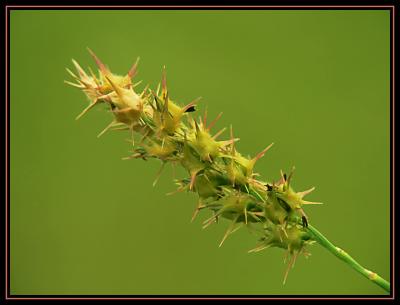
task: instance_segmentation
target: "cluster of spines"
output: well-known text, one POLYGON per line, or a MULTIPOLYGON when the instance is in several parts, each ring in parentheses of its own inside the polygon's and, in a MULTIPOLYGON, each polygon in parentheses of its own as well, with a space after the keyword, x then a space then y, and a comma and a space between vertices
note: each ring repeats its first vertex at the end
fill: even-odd
POLYGON ((77 83, 65 82, 82 90, 89 100, 89 105, 78 115, 77 120, 98 104, 104 103, 108 105, 113 116, 111 123, 98 135, 99 137, 109 130, 129 130, 133 147, 132 154, 124 159, 137 158, 155 158, 161 160, 162 166, 156 178, 155 184, 166 163, 179 164, 188 172, 189 177, 176 181, 179 187, 174 193, 184 191, 191 191, 198 194, 199 199, 192 218, 192 222, 200 210, 207 209, 212 211, 213 215, 202 223, 204 228, 217 221, 221 217, 232 221, 220 243, 220 247, 228 236, 244 225, 253 230, 258 230, 262 234, 258 246, 248 252, 256 252, 272 247, 279 247, 285 249, 290 257, 285 277, 300 253, 309 255, 305 247, 313 241, 306 229, 308 220, 302 206, 306 204, 320 204, 303 200, 304 196, 310 193, 314 188, 301 192, 295 192, 290 184, 294 168, 288 176, 282 172, 279 182, 269 183, 257 179, 258 174, 254 172, 255 163, 272 147, 272 143, 252 158, 243 156, 236 150, 235 143, 240 139, 234 138, 232 126, 230 128, 230 138, 226 140, 217 139, 226 129, 224 128, 212 135, 211 130, 223 113, 207 124, 207 109, 197 121, 191 115, 196 109, 199 98, 183 106, 171 100, 167 86, 165 66, 162 72, 162 80, 155 92, 147 86, 139 93, 134 90, 140 83, 131 82, 137 73, 139 57, 125 76, 116 75, 89 49, 100 71, 97 77, 90 68, 88 75, 74 59, 73 62, 78 75, 67 69, 77 83), (140 135, 140 140, 135 144, 135 134, 140 135))

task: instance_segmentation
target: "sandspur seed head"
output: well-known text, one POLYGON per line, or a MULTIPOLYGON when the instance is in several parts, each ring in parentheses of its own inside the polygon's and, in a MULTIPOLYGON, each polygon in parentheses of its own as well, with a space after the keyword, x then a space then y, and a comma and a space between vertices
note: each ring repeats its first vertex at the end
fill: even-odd
POLYGON ((109 130, 128 130, 131 134, 131 139, 133 146, 132 155, 125 159, 140 158, 146 160, 150 158, 160 159, 162 166, 156 175, 155 184, 166 164, 180 164, 190 176, 176 181, 178 188, 175 192, 189 191, 197 193, 199 198, 192 219, 201 211, 207 210, 213 215, 204 221, 203 227, 207 227, 222 218, 229 220, 229 225, 219 245, 223 244, 227 237, 243 226, 251 229, 253 225, 261 227, 261 236, 259 245, 248 252, 256 252, 272 247, 280 248, 286 250, 288 259, 288 268, 285 274, 285 281, 289 270, 293 265, 299 253, 306 253, 305 247, 312 243, 312 239, 306 229, 307 219, 303 210, 304 205, 316 203, 303 200, 314 188, 301 192, 295 192, 291 184, 293 170, 288 176, 282 172, 280 180, 276 183, 267 183, 258 179, 258 174, 254 172, 255 164, 271 147, 273 143, 269 145, 254 157, 245 157, 236 150, 235 143, 238 139, 234 138, 231 126, 229 140, 218 140, 225 128, 215 133, 210 131, 222 115, 222 111, 212 122, 207 122, 207 110, 199 120, 193 119, 191 115, 197 108, 198 99, 183 106, 171 99, 167 84, 165 66, 163 70, 160 88, 154 91, 147 86, 140 92, 134 91, 138 83, 134 84, 131 79, 137 75, 138 59, 125 76, 115 74, 90 50, 98 68, 98 77, 91 71, 87 73, 73 60, 77 75, 68 70, 77 83, 66 82, 82 90, 91 103, 78 118, 100 103, 108 104, 114 119, 98 136, 109 130), (140 142, 134 142, 134 134, 140 134, 140 142))

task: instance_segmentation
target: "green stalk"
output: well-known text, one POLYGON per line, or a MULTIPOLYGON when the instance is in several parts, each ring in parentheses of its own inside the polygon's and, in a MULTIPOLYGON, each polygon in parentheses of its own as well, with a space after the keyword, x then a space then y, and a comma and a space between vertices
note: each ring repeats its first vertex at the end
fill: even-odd
POLYGON ((347 253, 340 248, 334 245, 322 234, 318 230, 312 226, 308 225, 309 232, 313 235, 313 239, 330 252, 340 259, 346 263, 352 268, 373 282, 381 287, 385 290, 390 293, 390 283, 381 277, 377 274, 367 269, 362 266, 347 253))

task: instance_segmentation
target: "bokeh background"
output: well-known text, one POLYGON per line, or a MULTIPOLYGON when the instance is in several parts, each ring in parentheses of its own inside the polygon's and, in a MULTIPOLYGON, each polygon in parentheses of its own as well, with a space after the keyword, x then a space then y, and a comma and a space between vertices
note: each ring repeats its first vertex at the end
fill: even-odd
POLYGON ((184 104, 201 95, 200 112, 207 106, 210 117, 225 112, 217 127, 233 125, 236 136, 242 138, 237 147, 242 153, 253 155, 272 142, 274 146, 258 164, 257 169, 265 180, 278 179, 280 169, 287 170, 296 165, 293 187, 298 190, 317 187, 308 200, 323 201, 324 205, 306 207, 310 221, 333 242, 347 251, 366 267, 390 279, 390 16, 388 11, 270 11, 266 10, 248 11, 134 11, 21 11, 11 11, 10 32, 11 85, 10 118, 11 162, 11 294, 257 294, 268 295, 319 294, 385 294, 383 290, 358 274, 318 245, 310 247, 312 255, 308 260, 301 256, 283 286, 284 252, 278 248, 250 255, 246 251, 256 246, 256 237, 244 229, 231 236, 222 247, 217 247, 227 227, 226 221, 202 231, 201 221, 210 215, 202 215, 191 225, 190 219, 196 203, 195 194, 164 195, 175 189, 171 168, 167 169, 154 189, 152 183, 160 165, 158 161, 120 160, 129 154, 128 134, 114 132, 97 139, 96 135, 111 121, 111 114, 101 107, 76 122, 75 117, 88 103, 80 90, 63 84, 64 79, 71 80, 64 67, 72 68, 71 57, 86 67, 96 67, 85 47, 90 47, 116 73, 126 73, 137 56, 141 57, 138 79, 155 88, 160 79, 162 66, 166 64, 171 97, 184 104))

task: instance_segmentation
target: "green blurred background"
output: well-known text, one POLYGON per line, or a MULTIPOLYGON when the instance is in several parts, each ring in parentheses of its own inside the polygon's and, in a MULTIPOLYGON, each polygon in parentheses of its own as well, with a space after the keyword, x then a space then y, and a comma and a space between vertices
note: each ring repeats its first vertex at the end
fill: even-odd
POLYGON ((225 112, 216 129, 233 124, 235 135, 241 138, 237 148, 243 153, 253 155, 272 142, 274 146, 258 164, 257 169, 265 180, 278 179, 280 169, 287 170, 296 165, 293 184, 296 190, 318 187, 308 200, 322 201, 325 205, 305 207, 311 222, 332 241, 355 257, 362 265, 390 279, 390 120, 390 11, 128 11, 12 11, 10 31, 11 85, 11 195, 11 294, 314 294, 384 294, 383 290, 358 274, 318 245, 310 247, 312 255, 309 259, 299 258, 286 283, 282 284, 284 272, 283 250, 275 249, 250 255, 246 251, 256 246, 256 236, 242 229, 229 238, 221 249, 217 246, 227 228, 227 221, 202 231, 201 221, 210 215, 203 214, 191 225, 190 219, 196 203, 195 194, 164 195, 175 189, 171 167, 167 169, 154 189, 151 184, 160 165, 158 161, 122 160, 131 148, 125 140, 129 134, 110 133, 97 140, 96 136, 112 119, 101 106, 77 122, 74 117, 88 104, 82 92, 64 84, 63 80, 71 80, 64 67, 72 68, 71 57, 86 67, 96 67, 85 47, 90 47, 116 73, 126 73, 137 56, 141 57, 138 78, 155 87, 160 79, 162 65, 166 64, 171 97, 184 104, 202 95, 201 113, 207 104, 210 117, 225 112))

